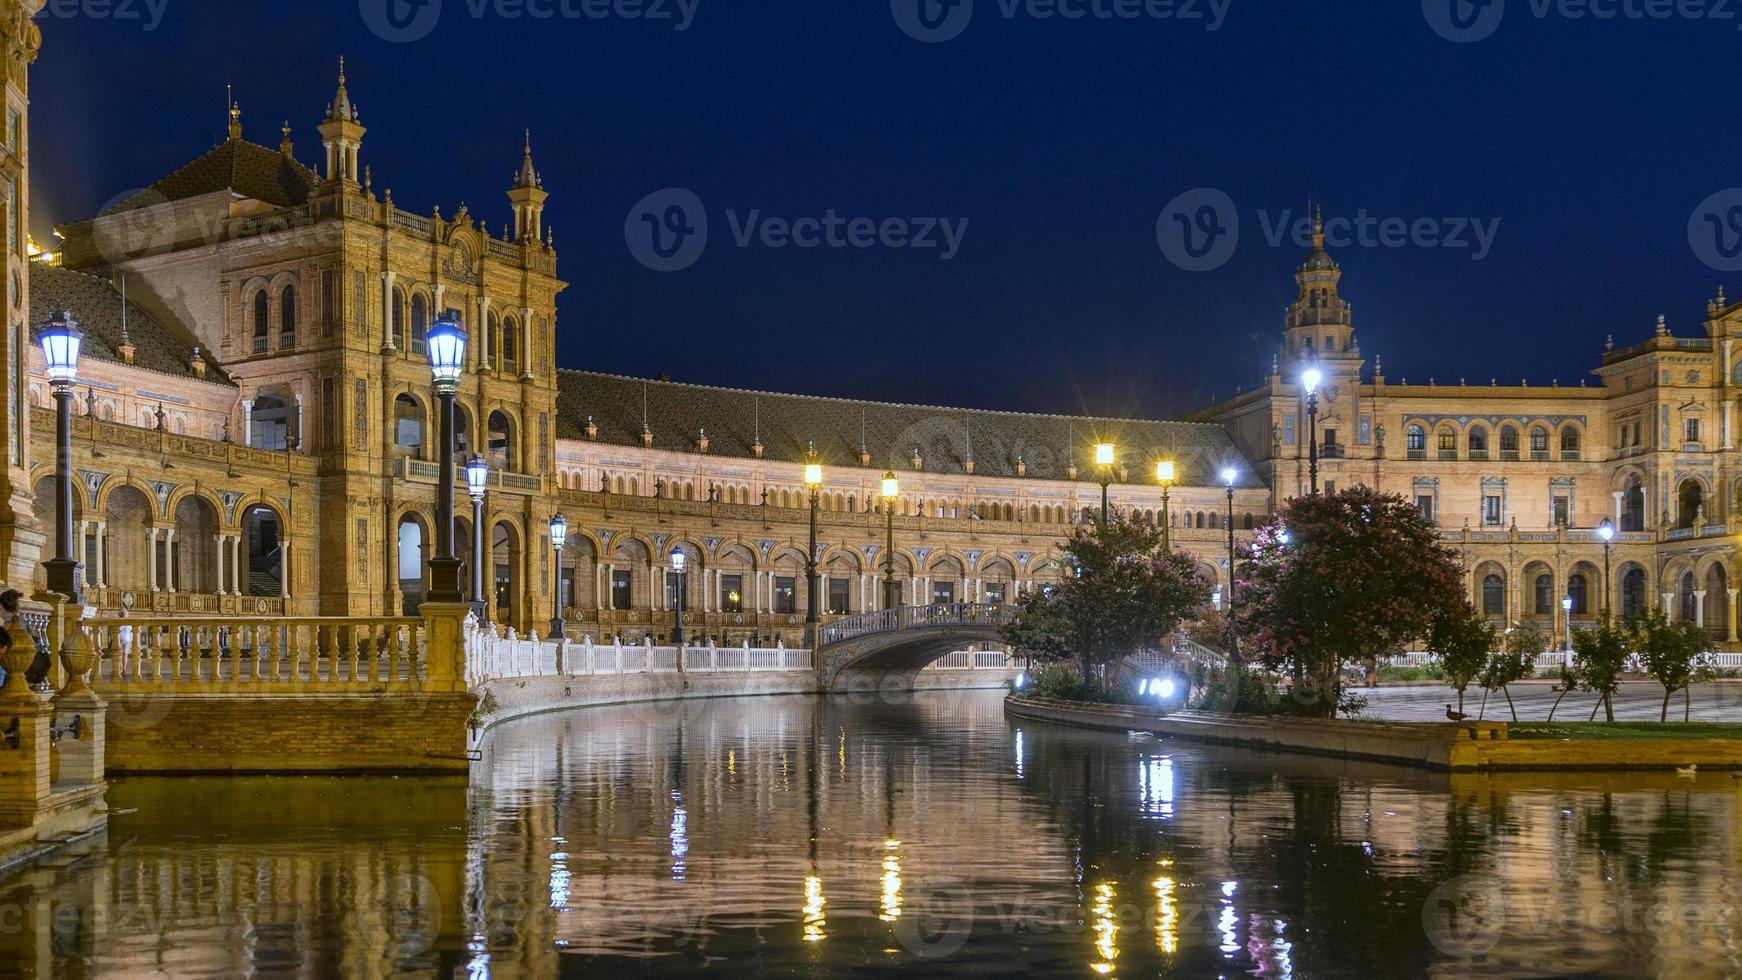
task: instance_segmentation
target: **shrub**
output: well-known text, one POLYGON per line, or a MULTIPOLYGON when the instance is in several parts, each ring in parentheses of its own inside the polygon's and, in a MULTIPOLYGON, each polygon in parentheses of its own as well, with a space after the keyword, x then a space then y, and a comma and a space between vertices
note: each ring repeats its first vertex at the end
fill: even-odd
POLYGON ((1072 665, 1058 662, 1044 665, 1032 677, 1031 696, 1057 700, 1084 700, 1088 687, 1081 674, 1072 665))

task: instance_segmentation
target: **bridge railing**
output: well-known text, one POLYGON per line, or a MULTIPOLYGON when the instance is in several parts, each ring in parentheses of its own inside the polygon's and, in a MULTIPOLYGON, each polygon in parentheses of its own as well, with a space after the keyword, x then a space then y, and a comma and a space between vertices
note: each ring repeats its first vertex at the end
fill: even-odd
POLYGON ((864 636, 901 630, 943 627, 1001 627, 1015 615, 1013 607, 1000 603, 980 604, 942 604, 923 606, 905 606, 868 613, 835 622, 823 627, 818 645, 827 646, 864 636))
POLYGON ((91 680, 100 692, 269 694, 307 692, 378 692, 417 690, 427 677, 426 624, 424 619, 391 617, 233 618, 190 619, 186 617, 128 617, 85 620, 101 658, 91 680))

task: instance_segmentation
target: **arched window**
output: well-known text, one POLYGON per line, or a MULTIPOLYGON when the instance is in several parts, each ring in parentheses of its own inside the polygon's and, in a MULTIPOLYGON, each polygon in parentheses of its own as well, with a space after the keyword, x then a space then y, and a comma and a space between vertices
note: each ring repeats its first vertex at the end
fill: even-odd
POLYGON ((1553 615, 1555 611, 1554 585, 1552 576, 1545 573, 1537 576, 1534 582, 1534 610, 1537 615, 1553 615))
POLYGON ((269 333, 270 303, 266 291, 262 290, 256 294, 254 302, 252 345, 253 352, 259 353, 267 350, 269 333))
POLYGON ((1589 615, 1589 584, 1586 576, 1581 573, 1575 573, 1568 578, 1568 595, 1573 599, 1572 613, 1576 615, 1589 615))
POLYGON ((1488 450, 1488 437, 1487 430, 1479 425, 1471 428, 1468 437, 1468 446, 1470 454, 1473 459, 1486 459, 1488 450))
POLYGON ((1703 516, 1703 488, 1697 481, 1690 479, 1682 483, 1678 492, 1678 504, 1677 527, 1684 529, 1693 527, 1697 519, 1703 516))
POLYGON ((1451 426, 1442 426, 1437 431, 1437 448, 1439 459, 1455 459, 1457 455, 1457 439, 1456 432, 1451 426))
POLYGON ((415 452, 423 445, 423 414, 421 406, 410 394, 402 393, 395 399, 394 443, 397 447, 415 452))
POLYGON ((488 454, 493 468, 502 471, 518 471, 514 458, 514 445, 513 422, 506 412, 497 409, 488 417, 488 454))
POLYGON ((1538 426, 1530 429, 1530 441, 1532 458, 1538 460, 1546 460, 1549 448, 1549 435, 1546 427, 1538 426))
POLYGON ((251 445, 255 448, 274 450, 284 450, 289 448, 293 436, 292 423, 295 412, 294 406, 284 399, 267 395, 255 397, 250 415, 251 445))
POLYGON ((1518 429, 1511 425, 1504 425, 1499 431, 1499 449, 1502 459, 1508 459, 1517 460, 1520 447, 1518 429))
POLYGON ((484 338, 485 342, 485 357, 486 363, 491 370, 500 370, 500 350, 498 338, 500 333, 500 323, 496 313, 492 312, 487 317, 487 327, 484 338))
POLYGON ((282 292, 280 298, 280 329, 279 348, 286 348, 294 346, 296 338, 297 320, 297 304, 295 286, 287 285, 282 292))
POLYGON ((517 372, 519 368, 519 322, 511 316, 504 319, 501 340, 503 370, 512 373, 517 372))
POLYGON ((392 343, 395 349, 404 350, 406 343, 407 309, 407 299, 403 290, 395 289, 392 316, 392 343))
POLYGON ((1504 615, 1506 611, 1505 586, 1503 578, 1497 574, 1489 574, 1484 578, 1482 588, 1482 606, 1484 615, 1504 615))
POLYGON ((412 297, 410 304, 410 332, 411 350, 415 353, 424 353, 429 314, 428 304, 422 294, 417 294, 412 297))
POLYGON ((1425 430, 1422 426, 1411 424, 1406 431, 1406 446, 1411 458, 1425 458, 1426 448, 1426 435, 1425 430))
POLYGON ((1561 432, 1560 447, 1563 459, 1577 459, 1581 449, 1581 439, 1579 429, 1572 427, 1568 427, 1561 432))
POLYGON ((1645 610, 1647 606, 1646 593, 1647 586, 1646 573, 1642 568, 1634 567, 1622 575, 1620 611, 1623 618, 1630 617, 1645 610))
POLYGON ((1642 486, 1637 481, 1631 481, 1623 496, 1622 531, 1640 532, 1645 530, 1645 499, 1642 486))

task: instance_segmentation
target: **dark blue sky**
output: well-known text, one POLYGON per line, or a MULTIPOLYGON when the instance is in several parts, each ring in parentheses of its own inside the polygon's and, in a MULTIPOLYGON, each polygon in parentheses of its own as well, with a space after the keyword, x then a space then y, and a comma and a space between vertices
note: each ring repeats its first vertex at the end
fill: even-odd
POLYGON ((1269 368, 1301 250, 1268 244, 1264 224, 1316 197, 1331 216, 1500 221, 1491 249, 1347 246, 1338 251, 1364 352, 1383 356, 1388 378, 1578 383, 1598 361, 1606 334, 1625 344, 1646 335, 1660 311, 1679 334, 1698 333, 1705 300, 1727 276, 1703 263, 1689 244, 1689 216, 1710 194, 1742 184, 1741 88, 1727 70, 1742 49, 1738 20, 1576 20, 1512 0, 1492 37, 1454 45, 1432 30, 1419 2, 1234 0, 1219 31, 1181 20, 1043 19, 982 0, 959 38, 923 45, 902 32, 888 0, 701 0, 688 30, 644 19, 507 18, 524 0, 448 0, 427 38, 392 44, 366 26, 363 8, 386 0, 169 0, 154 31, 142 0, 129 20, 60 0, 34 73, 33 205, 37 236, 171 170, 221 138, 225 81, 234 82, 249 138, 273 146, 288 116, 304 162, 318 161, 317 124, 343 52, 368 132, 363 159, 403 208, 452 212, 461 200, 499 229, 524 127, 531 126, 568 288, 561 301, 559 360, 566 366, 735 386, 990 408, 1156 415, 1184 412, 1258 381, 1269 368), (736 247, 729 222, 756 209, 766 216, 969 219, 959 255, 945 263, 937 250, 736 247), (705 204, 711 227, 707 252, 683 272, 657 273, 638 263, 625 243, 625 219, 644 196, 668 186, 689 189, 705 204), (1243 235, 1231 260, 1212 272, 1185 272, 1157 247, 1156 218, 1177 195, 1202 186, 1224 191, 1237 207, 1243 235))

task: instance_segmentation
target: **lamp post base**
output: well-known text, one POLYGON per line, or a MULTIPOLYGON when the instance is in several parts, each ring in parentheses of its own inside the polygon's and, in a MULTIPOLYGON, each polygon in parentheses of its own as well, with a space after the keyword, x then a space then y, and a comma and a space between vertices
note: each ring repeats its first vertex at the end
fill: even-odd
POLYGON ((564 625, 564 621, 560 614, 552 619, 547 639, 560 640, 565 638, 564 625))
POLYGON ((69 558, 54 558, 43 561, 46 574, 46 591, 67 597, 68 603, 75 606, 82 605, 83 600, 78 584, 81 565, 77 560, 69 558))
POLYGON ((464 604, 467 600, 461 588, 461 578, 460 574, 462 563, 459 559, 450 557, 437 557, 430 560, 431 589, 426 601, 448 604, 464 604))

